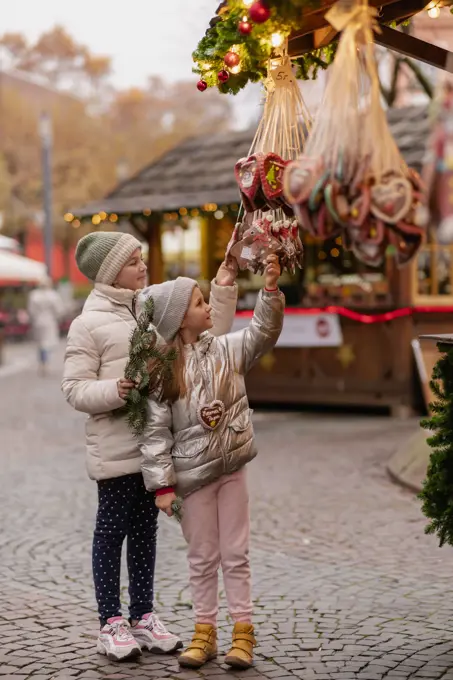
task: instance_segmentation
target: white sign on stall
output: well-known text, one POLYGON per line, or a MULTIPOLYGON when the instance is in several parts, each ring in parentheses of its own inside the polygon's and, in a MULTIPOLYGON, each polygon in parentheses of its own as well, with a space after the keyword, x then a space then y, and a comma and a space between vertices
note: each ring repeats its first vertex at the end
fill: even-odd
MULTIPOLYGON (((294 348, 299 347, 313 348, 322 347, 340 347, 343 343, 343 339, 339 315, 335 314, 325 313, 309 313, 287 312, 285 315, 283 329, 276 347, 294 348)), ((245 328, 249 323, 251 319, 251 315, 239 314, 235 318, 232 330, 235 331, 245 328)))

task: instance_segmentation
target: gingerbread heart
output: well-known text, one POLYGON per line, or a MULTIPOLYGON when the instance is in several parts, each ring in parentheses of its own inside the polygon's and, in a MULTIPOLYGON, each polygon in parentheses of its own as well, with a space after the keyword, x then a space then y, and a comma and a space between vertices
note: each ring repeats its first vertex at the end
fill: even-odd
POLYGON ((422 243, 423 239, 421 235, 409 234, 403 234, 397 229, 389 228, 388 230, 389 240, 390 244, 394 246, 396 250, 396 259, 398 266, 403 266, 409 263, 417 253, 422 243))
POLYGON ((311 218, 310 214, 304 202, 300 204, 294 204, 294 214, 301 228, 305 230, 313 236, 316 236, 316 234, 311 218))
POLYGON ((330 176, 328 170, 321 175, 321 176, 317 178, 315 183, 310 193, 308 201, 308 205, 309 209, 313 212, 318 209, 320 205, 323 198, 324 190, 325 186, 328 181, 330 176))
POLYGON ((357 187, 360 192, 358 196, 351 201, 349 223, 356 228, 362 226, 370 210, 371 194, 369 186, 365 185, 361 185, 360 187, 357 187))
POLYGON ((340 183, 334 179, 331 179, 326 185, 324 192, 325 203, 330 214, 336 223, 342 226, 346 226, 350 211, 349 201, 343 192, 340 183))
POLYGON ((377 267, 383 263, 385 255, 385 248, 381 245, 366 243, 355 242, 352 247, 352 252, 358 260, 370 266, 377 267))
POLYGON ((406 216, 412 205, 413 193, 412 185, 405 177, 394 177, 375 185, 371 189, 371 201, 370 210, 376 217, 390 224, 395 224, 401 220, 406 216))
POLYGON ((262 207, 264 197, 260 195, 260 176, 258 160, 258 155, 253 155, 247 158, 243 158, 238 161, 235 166, 235 176, 241 193, 244 206, 247 212, 252 212, 262 207))
POLYGON ((322 159, 303 156, 301 158, 288 164, 285 170, 283 180, 283 191, 285 198, 289 204, 299 204, 307 201, 311 193, 316 182, 319 178, 322 172, 322 159))
POLYGON ((225 406, 223 402, 219 400, 214 400, 209 404, 198 408, 197 412, 197 416, 200 423, 204 428, 210 431, 214 431, 219 425, 225 414, 225 406))
POLYGON ((258 164, 260 175, 262 189, 265 196, 269 201, 274 201, 282 196, 283 190, 283 175, 287 162, 275 153, 268 153, 267 155, 258 155, 258 164))

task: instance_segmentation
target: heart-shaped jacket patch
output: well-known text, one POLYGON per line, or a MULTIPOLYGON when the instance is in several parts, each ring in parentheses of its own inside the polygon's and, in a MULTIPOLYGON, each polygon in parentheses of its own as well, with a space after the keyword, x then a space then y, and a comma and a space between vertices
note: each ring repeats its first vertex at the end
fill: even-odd
POLYGON ((223 402, 219 400, 214 400, 209 404, 198 408, 197 413, 198 419, 201 425, 206 429, 212 431, 218 427, 224 416, 225 412, 225 406, 223 402))

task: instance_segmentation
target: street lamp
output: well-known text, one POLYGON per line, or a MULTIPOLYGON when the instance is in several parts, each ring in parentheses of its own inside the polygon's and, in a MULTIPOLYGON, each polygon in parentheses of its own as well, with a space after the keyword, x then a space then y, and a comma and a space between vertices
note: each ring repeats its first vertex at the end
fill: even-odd
POLYGON ((52 278, 52 262, 53 240, 52 207, 52 178, 51 163, 52 141, 52 131, 51 118, 47 112, 43 112, 40 116, 39 123, 39 132, 41 143, 42 165, 43 198, 44 220, 44 227, 43 231, 44 235, 45 262, 47 269, 48 276, 52 278))

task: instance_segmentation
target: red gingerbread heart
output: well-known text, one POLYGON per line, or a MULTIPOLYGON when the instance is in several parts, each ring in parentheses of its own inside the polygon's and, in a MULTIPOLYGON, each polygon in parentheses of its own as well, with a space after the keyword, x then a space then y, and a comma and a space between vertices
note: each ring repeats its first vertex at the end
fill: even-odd
POLYGON ((283 191, 283 175, 287 162, 275 153, 267 153, 269 154, 259 156, 258 161, 262 190, 267 200, 273 202, 282 197, 283 191))

